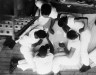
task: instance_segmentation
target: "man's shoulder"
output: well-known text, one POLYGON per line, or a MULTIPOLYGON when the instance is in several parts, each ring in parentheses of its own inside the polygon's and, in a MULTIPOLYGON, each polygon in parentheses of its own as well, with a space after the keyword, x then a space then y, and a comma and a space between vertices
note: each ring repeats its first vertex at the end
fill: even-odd
POLYGON ((52 7, 51 13, 50 13, 49 17, 54 18, 52 19, 56 19, 58 14, 56 8, 52 7))
POLYGON ((40 7, 44 4, 43 3, 42 1, 36 1, 35 4, 40 10, 42 8, 40 7))
POLYGON ((34 28, 36 29, 31 30, 29 34, 33 33, 41 29, 37 28, 34 28))

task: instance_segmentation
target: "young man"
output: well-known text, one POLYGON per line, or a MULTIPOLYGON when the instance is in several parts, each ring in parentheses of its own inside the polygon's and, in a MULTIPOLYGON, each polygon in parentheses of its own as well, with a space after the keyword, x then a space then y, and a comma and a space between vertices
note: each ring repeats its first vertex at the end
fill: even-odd
POLYGON ((39 51, 34 58, 34 62, 36 67, 36 70, 37 74, 43 74, 41 75, 45 74, 43 75, 47 74, 51 74, 52 68, 53 55, 54 54, 50 53, 50 47, 49 49, 48 45, 44 45, 46 46, 41 46, 39 50, 39 51))
MULTIPOLYGON (((35 29, 33 30, 28 34, 30 35, 25 35, 24 37, 20 39, 19 43, 21 44, 20 51, 23 55, 25 59, 29 66, 30 64, 31 68, 34 68, 35 67, 33 63, 34 63, 33 60, 33 54, 32 49, 36 46, 42 43, 43 37, 44 39, 47 35, 46 32, 42 30, 35 29)), ((21 67, 23 68, 22 65, 21 67)))
POLYGON ((61 28, 62 26, 62 28, 66 34, 70 29, 76 30, 75 31, 79 32, 80 29, 84 27, 84 24, 81 22, 79 22, 76 20, 77 19, 71 16, 63 16, 59 19, 58 24, 61 28))
POLYGON ((57 17, 57 13, 56 9, 52 7, 49 3, 44 3, 41 1, 36 1, 36 3, 35 3, 38 8, 37 12, 39 15, 39 19, 37 21, 36 20, 34 24, 36 24, 34 26, 39 24, 40 26, 44 28, 44 30, 49 31, 53 34, 54 32, 52 28, 55 22, 55 20, 57 17), (39 13, 38 11, 39 9, 39 13))
POLYGON ((60 55, 60 56, 54 58, 53 63, 53 71, 55 75, 58 74, 59 71, 69 69, 79 69, 81 65, 80 64, 80 46, 81 44, 79 39, 80 39, 79 35, 76 31, 72 30, 71 30, 67 32, 68 43, 67 47, 69 51, 69 54, 64 55, 60 55))
MULTIPOLYGON (((34 62, 33 63, 32 62, 30 67, 30 64, 28 63, 26 63, 26 59, 24 60, 22 60, 18 62, 19 64, 18 63, 18 68, 22 68, 20 69, 25 70, 29 68, 30 69, 34 69, 32 70, 37 72, 39 71, 37 70, 42 68, 38 68, 38 64, 36 66, 35 63, 36 62, 38 63, 38 61, 40 64, 39 59, 40 58, 41 61, 43 59, 41 57, 37 58, 37 56, 35 53, 36 57, 34 55, 33 60, 30 60, 34 62), (39 60, 37 61, 34 61, 37 59, 39 60), (34 67, 31 67, 32 65, 33 64, 34 67), (25 60, 25 64, 24 62, 25 60)), ((49 36, 47 36, 46 39, 48 40, 48 44, 47 44, 42 47, 42 45, 39 50, 40 50, 39 54, 44 55, 44 54, 42 54, 43 49, 44 51, 44 52, 46 55, 45 51, 47 51, 49 55, 55 54, 54 53, 54 48, 50 40, 49 41, 49 36), (41 53, 40 54, 40 52, 41 52, 41 53)), ((47 60, 47 56, 44 58, 47 60)), ((51 57, 49 56, 48 56, 49 59, 51 57)), ((41 63, 42 64, 43 60, 41 63)), ((46 62, 46 61, 45 60, 45 62, 46 62)), ((42 66, 42 67, 43 67, 44 66, 42 66)))
POLYGON ((76 19, 76 18, 64 16, 63 18, 62 16, 58 22, 58 25, 63 28, 63 31, 64 29, 65 33, 67 32, 71 29, 72 29, 79 33, 80 34, 81 46, 81 53, 82 51, 81 55, 82 61, 83 66, 82 67, 80 70, 82 72, 84 72, 90 69, 89 63, 88 50, 88 46, 90 42, 91 34, 89 28, 88 30, 88 26, 86 29, 83 23, 82 22, 78 22, 76 19), (85 35, 86 35, 86 36, 85 37, 85 35))

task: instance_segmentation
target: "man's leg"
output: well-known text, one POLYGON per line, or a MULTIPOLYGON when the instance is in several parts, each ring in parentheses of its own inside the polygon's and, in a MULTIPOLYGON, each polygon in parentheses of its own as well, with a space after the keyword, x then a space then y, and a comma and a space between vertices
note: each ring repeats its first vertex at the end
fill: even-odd
POLYGON ((20 49, 20 51, 23 55, 26 61, 30 66, 33 70, 35 67, 33 59, 33 55, 32 48, 27 46, 21 46, 20 49))
POLYGON ((85 72, 91 68, 89 64, 89 58, 88 51, 88 47, 90 42, 91 34, 89 30, 87 29, 81 33, 81 62, 83 66, 82 66, 80 70, 81 72, 85 72), (86 35, 86 36, 85 37, 85 35, 86 35))
POLYGON ((89 56, 87 51, 82 51, 81 54, 82 62, 81 60, 82 64, 82 67, 80 68, 80 72, 85 72, 89 70, 90 69, 91 69, 89 62, 89 56))
POLYGON ((61 62, 59 58, 57 57, 56 56, 54 60, 53 58, 53 62, 52 71, 54 74, 55 75, 59 75, 60 73, 60 62, 61 62))
POLYGON ((95 49, 90 53, 89 54, 90 62, 92 63, 92 67, 95 67, 96 65, 96 49, 95 49), (93 64, 94 62, 94 66, 93 64))
MULTIPOLYGON (((96 49, 95 49, 90 53, 89 54, 89 59, 90 65, 89 69, 87 68, 89 67, 85 67, 85 70, 87 69, 88 71, 90 69, 96 66, 96 57, 95 59, 96 55, 96 49)), ((87 71, 83 71, 85 72, 87 71)), ((82 68, 83 70, 83 67, 82 68)))
POLYGON ((51 19, 51 24, 49 28, 50 33, 54 34, 53 26, 54 26, 56 19, 51 19))
POLYGON ((28 69, 32 69, 28 63, 21 63, 23 64, 19 64, 16 66, 24 71, 28 69))
POLYGON ((28 69, 29 69, 33 70, 33 72, 37 71, 35 69, 31 69, 33 68, 27 63, 25 59, 22 60, 19 60, 18 63, 17 67, 23 70, 24 71, 28 69))

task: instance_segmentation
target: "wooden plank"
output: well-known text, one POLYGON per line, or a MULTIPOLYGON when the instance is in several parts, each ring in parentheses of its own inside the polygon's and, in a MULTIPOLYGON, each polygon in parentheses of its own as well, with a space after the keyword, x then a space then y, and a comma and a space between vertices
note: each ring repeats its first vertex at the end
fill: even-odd
MULTIPOLYGON (((9 62, 1 62, 0 60, 0 64, 3 64, 2 65, 3 66, 8 66, 9 64, 9 62)), ((0 66, 1 66, 1 65, 0 65, 0 66)))
POLYGON ((11 58, 12 55, 9 53, 1 53, 0 56, 1 59, 2 57, 5 58, 11 58))
POLYGON ((0 65, 0 70, 8 70, 9 69, 9 65, 0 65))
POLYGON ((11 75, 8 73, 4 74, 6 73, 0 73, 0 75, 11 75))
POLYGON ((1 70, 0 68, 0 75, 3 74, 8 74, 9 72, 9 70, 7 69, 5 70, 1 70))
POLYGON ((11 61, 9 60, 11 59, 7 58, 0 57, 0 62, 6 62, 11 61))

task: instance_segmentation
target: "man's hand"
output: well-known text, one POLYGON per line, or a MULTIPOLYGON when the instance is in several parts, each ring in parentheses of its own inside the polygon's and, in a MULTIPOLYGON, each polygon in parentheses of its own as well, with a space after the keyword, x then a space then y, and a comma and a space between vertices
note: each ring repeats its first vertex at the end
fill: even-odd
POLYGON ((60 48, 61 47, 65 47, 65 44, 63 43, 59 43, 60 48))
POLYGON ((41 44, 43 41, 41 38, 39 41, 31 45, 34 47, 35 47, 41 44))
POLYGON ((47 37, 45 38, 49 39, 49 33, 47 33, 47 37))

